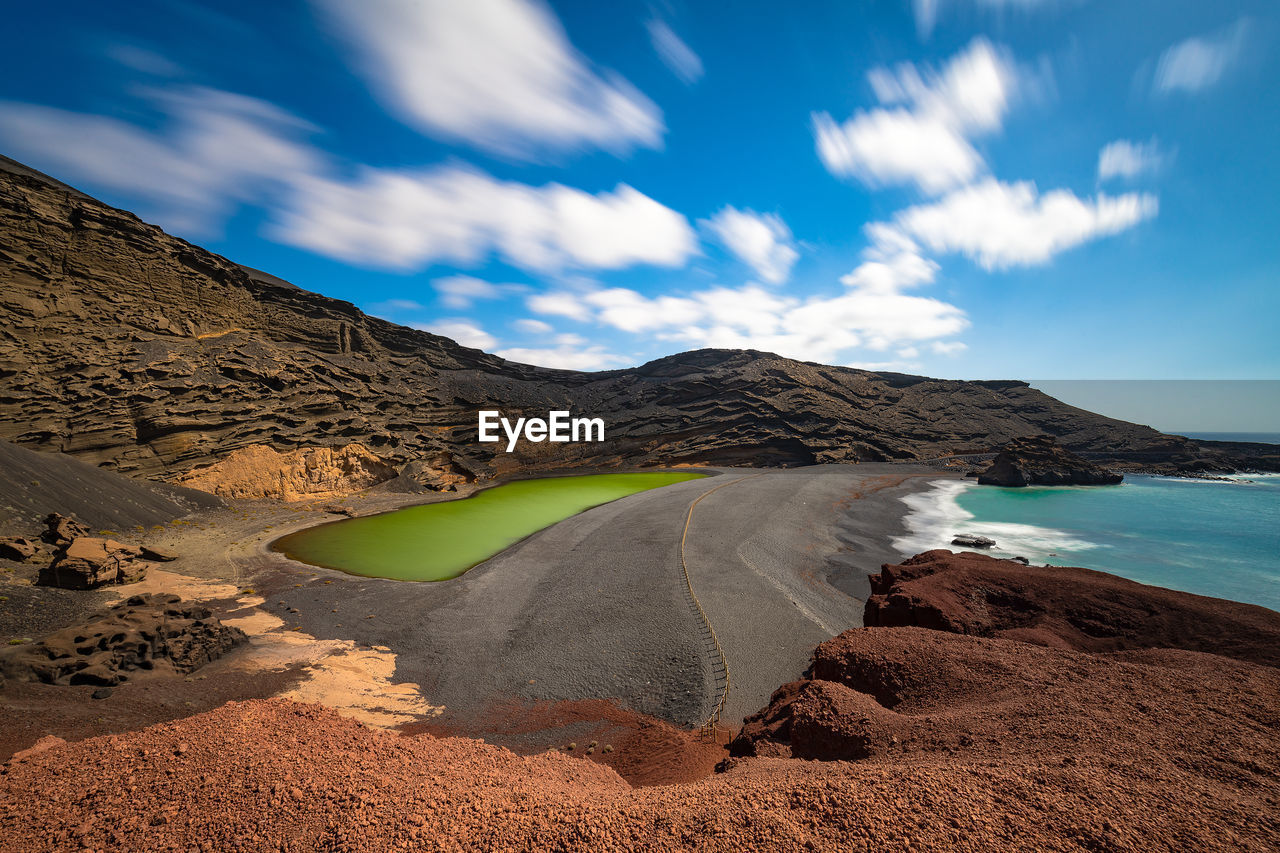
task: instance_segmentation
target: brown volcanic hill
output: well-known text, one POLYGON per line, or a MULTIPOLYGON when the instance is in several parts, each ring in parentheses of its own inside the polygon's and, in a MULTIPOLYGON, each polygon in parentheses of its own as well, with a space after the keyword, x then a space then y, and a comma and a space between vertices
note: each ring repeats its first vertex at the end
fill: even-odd
MULTIPOLYGON (((484 476, 528 468, 689 462, 777 464, 930 458, 960 452, 986 451, 1020 436, 1048 433, 1070 448, 1157 461, 1201 459, 1207 446, 1070 407, 1019 382, 963 382, 823 366, 752 351, 702 350, 664 358, 633 369, 588 374, 515 364, 438 336, 368 317, 349 303, 320 296, 198 248, 8 159, 0 162, 0 437, 34 449, 60 451, 127 474, 174 479, 248 445, 268 445, 277 450, 358 443, 394 464, 430 457, 484 476), (475 441, 478 408, 499 408, 509 415, 534 415, 557 407, 605 418, 608 440, 598 444, 528 444, 512 455, 475 441)), ((1235 447, 1231 460, 1253 458, 1257 449, 1235 447)))

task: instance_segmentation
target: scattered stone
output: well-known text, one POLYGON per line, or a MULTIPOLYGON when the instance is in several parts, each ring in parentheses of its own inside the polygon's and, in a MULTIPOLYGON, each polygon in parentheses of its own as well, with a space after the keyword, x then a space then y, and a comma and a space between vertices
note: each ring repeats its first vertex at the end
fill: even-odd
POLYGON ((247 636, 237 628, 222 625, 207 608, 184 604, 178 596, 163 594, 136 595, 83 623, 58 630, 40 641, 0 651, 0 674, 16 681, 37 681, 52 684, 89 684, 109 687, 123 682, 136 672, 157 670, 186 674, 217 658, 245 640, 247 636))
POLYGON ((6 537, 0 539, 0 557, 21 562, 33 557, 38 551, 37 545, 29 539, 22 537, 6 537))
POLYGON ((338 505, 326 505, 321 508, 323 512, 345 516, 350 518, 356 516, 356 511, 353 507, 338 505))
POLYGON ((109 687, 100 687, 92 692, 91 698, 97 700, 101 700, 109 698, 113 692, 113 688, 109 687))

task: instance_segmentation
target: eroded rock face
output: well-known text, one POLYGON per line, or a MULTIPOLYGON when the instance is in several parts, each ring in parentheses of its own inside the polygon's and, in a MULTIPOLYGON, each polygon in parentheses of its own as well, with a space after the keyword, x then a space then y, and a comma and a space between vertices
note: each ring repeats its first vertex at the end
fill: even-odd
POLYGON ((1041 435, 1014 439, 998 454, 989 467, 978 475, 978 484, 1011 487, 1022 487, 1030 485, 1113 485, 1122 482, 1123 476, 1092 463, 1061 447, 1052 436, 1041 435))
POLYGON ((49 566, 41 568, 36 584, 69 589, 93 589, 104 585, 134 583, 144 579, 149 564, 143 559, 142 549, 110 539, 80 536, 60 547, 49 566))
POLYGON ((76 519, 67 517, 55 512, 48 515, 44 520, 47 529, 42 535, 43 541, 60 547, 69 544, 72 540, 89 535, 90 531, 85 525, 76 519))
POLYGON ((418 488, 429 491, 452 491, 463 485, 469 484, 476 481, 475 473, 462 464, 449 453, 437 453, 425 459, 415 460, 405 464, 400 470, 398 483, 403 487, 418 488))
POLYGON ((34 643, 0 650, 0 673, 16 681, 38 681, 51 684, 115 685, 142 671, 165 671, 186 674, 221 656, 247 638, 238 628, 222 625, 207 608, 185 604, 176 596, 164 594, 137 595, 80 625, 65 628, 34 643))
POLYGON ((396 469, 361 445, 353 443, 337 449, 324 447, 299 449, 281 453, 268 446, 257 445, 237 450, 218 462, 195 470, 181 478, 181 484, 228 498, 279 498, 287 501, 339 497, 382 483, 396 476, 396 469))
MULTIPOLYGON (((753 351, 702 350, 659 359, 637 368, 586 374, 512 363, 431 334, 370 318, 348 303, 307 292, 181 241, 136 218, 0 159, 0 317, 7 334, 0 342, 0 369, 7 391, 0 403, 0 437, 34 449, 58 451, 134 476, 175 480, 255 444, 284 453, 303 448, 359 443, 394 467, 445 455, 480 478, 535 468, 689 463, 774 465, 922 459, 962 452, 985 452, 995 443, 1053 428, 1064 445, 1154 461, 1214 456, 1200 443, 1079 411, 1016 381, 962 382, 817 365, 753 351), (559 444, 522 442, 511 455, 476 443, 477 410, 496 408, 512 419, 562 409, 606 421, 606 442, 559 444)), ((1240 446, 1231 457, 1270 453, 1280 468, 1274 448, 1240 446)), ((1216 457, 1205 464, 1242 466, 1216 457)))

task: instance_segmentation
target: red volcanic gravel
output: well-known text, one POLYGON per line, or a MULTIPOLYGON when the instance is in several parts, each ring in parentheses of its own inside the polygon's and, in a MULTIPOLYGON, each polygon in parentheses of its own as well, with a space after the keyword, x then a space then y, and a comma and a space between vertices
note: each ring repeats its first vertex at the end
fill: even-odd
POLYGON ((553 749, 609 766, 625 780, 636 787, 689 782, 711 775, 725 755, 724 744, 732 733, 721 728, 714 739, 697 731, 684 730, 662 720, 621 707, 613 700, 592 699, 533 703, 513 701, 499 703, 466 724, 411 723, 401 727, 402 733, 481 738, 487 742, 507 747, 519 754, 538 753, 553 749))
MULTIPOLYGON (((136 732, 52 747, 10 763, 0 781, 0 847, 6 853, 73 850, 360 851, 488 849, 561 850, 1082 850, 1273 850, 1279 827, 1275 782, 1245 786, 1182 768, 1178 756, 1153 755, 1136 765, 1129 756, 1086 750, 1073 759, 930 755, 859 763, 748 759, 722 774, 690 784, 634 789, 606 767, 555 753, 524 758, 478 741, 401 736, 369 730, 326 709, 279 700, 255 700, 136 732)), ((1254 756, 1224 739, 1222 758, 1255 778, 1275 772, 1274 753, 1254 756)))

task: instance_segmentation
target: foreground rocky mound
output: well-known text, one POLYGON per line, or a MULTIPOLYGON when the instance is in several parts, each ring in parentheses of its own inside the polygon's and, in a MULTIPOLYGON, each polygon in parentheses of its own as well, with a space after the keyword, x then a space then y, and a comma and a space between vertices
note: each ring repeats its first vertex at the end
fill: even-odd
POLYGON ((978 475, 978 484, 1011 487, 1023 487, 1031 485, 1061 486, 1066 485, 1114 485, 1122 482, 1123 476, 1086 460, 1060 446, 1052 435, 1038 435, 1014 439, 999 452, 989 467, 978 475))
POLYGON ((280 452, 358 443, 395 468, 420 460, 449 459, 449 464, 414 481, 447 485, 450 477, 488 476, 533 468, 691 462, 776 465, 931 458, 954 453, 984 453, 1016 437, 1051 432, 1066 446, 1141 461, 1231 467, 1280 465, 1273 446, 1204 444, 1074 409, 1018 381, 962 382, 817 365, 752 351, 704 350, 664 358, 634 369, 589 374, 519 365, 434 335, 366 316, 351 304, 319 296, 195 247, 9 160, 0 157, 0 372, 7 390, 0 402, 0 436, 30 448, 67 453, 123 473, 174 480, 248 446, 268 446, 280 452), (497 408, 512 419, 562 408, 606 420, 606 442, 520 444, 516 453, 476 453, 476 410, 497 408))
POLYGON ((1274 808, 1277 787, 1261 771, 1274 767, 1274 750, 1253 757, 1224 737, 1217 747, 1227 782, 1154 753, 1137 769, 1123 760, 1085 751, 1036 761, 1015 755, 920 756, 851 764, 753 759, 697 783, 633 790, 608 768, 556 752, 523 758, 476 740, 397 736, 368 729, 319 707, 274 700, 229 704, 215 711, 136 732, 63 745, 48 740, 40 751, 9 763, 0 779, 0 851, 110 850, 381 851, 428 849, 602 850, 738 850, 1032 851, 1269 850, 1280 827, 1274 808), (1233 784, 1243 773, 1256 775, 1260 785, 1243 791, 1233 784), (1241 796, 1249 798, 1248 819, 1242 819, 1241 796))
POLYGON ((913 628, 851 630, 821 645, 815 653, 810 678, 779 691, 767 709, 747 721, 730 750, 735 754, 857 761, 945 755, 959 761, 996 758, 1077 764, 1087 758, 1121 761, 1138 766, 1154 761, 1172 761, 1196 778, 1224 780, 1223 792, 1248 817, 1258 791, 1280 794, 1280 673, 1275 669, 1200 653, 1161 649, 1097 655, 913 628))
POLYGON ((1030 566, 977 553, 936 550, 914 556, 901 564, 886 564, 870 581, 872 594, 865 605, 864 624, 869 627, 914 626, 955 633, 1020 640, 1039 645, 1095 652, 1148 648, 1175 648, 1209 653, 1270 666, 1280 666, 1280 614, 1263 607, 1145 585, 1102 572, 1072 567, 1030 566))
POLYGON ((222 625, 207 608, 185 604, 176 595, 152 594, 133 596, 81 624, 64 628, 34 643, 0 649, 0 675, 18 681, 38 681, 51 684, 114 686, 138 673, 155 671, 188 674, 245 641, 246 635, 238 628, 222 625))

